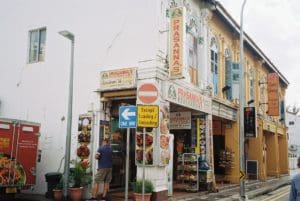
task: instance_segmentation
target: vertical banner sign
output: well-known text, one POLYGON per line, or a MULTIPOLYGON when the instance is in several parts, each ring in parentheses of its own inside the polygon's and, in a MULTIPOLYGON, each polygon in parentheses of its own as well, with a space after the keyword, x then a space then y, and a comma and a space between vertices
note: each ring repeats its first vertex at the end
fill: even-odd
POLYGON ((184 61, 183 57, 184 43, 183 41, 184 37, 185 25, 184 21, 185 11, 183 7, 181 7, 171 8, 170 13, 170 54, 169 52, 170 57, 169 59, 170 63, 169 70, 170 78, 173 79, 182 78, 183 76, 183 61, 184 61))
POLYGON ((255 138, 256 136, 256 116, 255 107, 245 107, 244 110, 244 134, 246 138, 255 138))
POLYGON ((90 152, 91 147, 92 123, 92 115, 88 114, 81 114, 83 115, 79 115, 78 126, 78 134, 77 139, 78 137, 78 142, 77 155, 80 160, 79 162, 83 169, 88 169, 90 166, 91 155, 90 152))
POLYGON ((163 103, 161 102, 159 110, 160 116, 159 118, 160 120, 159 128, 160 126, 159 138, 159 165, 164 166, 169 164, 171 159, 170 142, 171 135, 169 133, 169 116, 170 118, 169 106, 167 103, 163 103))
POLYGON ((277 73, 269 73, 268 76, 267 86, 268 98, 268 115, 271 116, 279 116, 279 101, 278 97, 279 97, 278 93, 279 83, 279 77, 277 73))

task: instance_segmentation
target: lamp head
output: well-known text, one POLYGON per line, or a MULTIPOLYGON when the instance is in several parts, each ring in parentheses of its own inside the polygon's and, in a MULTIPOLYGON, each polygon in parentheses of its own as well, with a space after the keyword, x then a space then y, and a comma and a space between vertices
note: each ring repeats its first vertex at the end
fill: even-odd
POLYGON ((75 36, 73 36, 75 35, 70 32, 66 30, 62 30, 64 31, 60 31, 59 34, 63 36, 72 41, 74 41, 75 36))

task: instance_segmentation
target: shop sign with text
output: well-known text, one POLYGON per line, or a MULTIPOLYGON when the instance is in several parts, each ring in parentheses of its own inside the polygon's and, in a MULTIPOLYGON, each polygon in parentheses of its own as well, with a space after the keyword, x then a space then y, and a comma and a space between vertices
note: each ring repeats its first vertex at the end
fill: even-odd
POLYGON ((265 121, 267 120, 263 121, 263 130, 268 131, 274 133, 276 132, 276 126, 273 122, 269 121, 265 121))
POLYGON ((185 9, 182 7, 176 7, 171 9, 170 10, 170 48, 169 59, 170 63, 169 70, 170 77, 171 79, 182 78, 183 76, 183 64, 184 58, 183 60, 184 43, 183 38, 184 40, 185 26, 185 9))
POLYGON ((268 76, 267 86, 268 98, 268 115, 271 116, 279 116, 279 101, 278 97, 279 97, 278 91, 279 83, 279 77, 277 73, 269 73, 268 76))
POLYGON ((198 93, 194 90, 185 88, 178 85, 179 84, 171 83, 166 83, 167 88, 166 93, 166 99, 171 102, 175 103, 179 105, 207 113, 211 113, 211 107, 212 103, 210 98, 202 95, 203 94, 198 93))
POLYGON ((157 105, 138 105, 137 108, 138 113, 137 120, 138 127, 152 128, 156 128, 158 127, 159 117, 159 106, 157 105))
POLYGON ((100 90, 104 90, 119 89, 132 88, 136 87, 136 68, 123 68, 125 69, 121 69, 106 71, 102 71, 100 74, 100 90))
POLYGON ((255 138, 256 136, 256 112, 255 107, 245 107, 244 110, 244 134, 246 138, 250 137, 255 138))
POLYGON ((170 114, 170 129, 191 129, 191 112, 173 112, 171 113, 170 114))

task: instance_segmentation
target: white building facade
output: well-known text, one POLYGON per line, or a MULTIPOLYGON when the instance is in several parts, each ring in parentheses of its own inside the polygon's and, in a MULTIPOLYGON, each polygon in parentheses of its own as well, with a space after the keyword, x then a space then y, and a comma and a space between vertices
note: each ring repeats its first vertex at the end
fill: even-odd
MULTIPOLYGON (((129 1, 91 1, 85 2, 77 0, 73 1, 52 1, 42 2, 33 0, 28 2, 14 1, 8 1, 0 7, 1 18, 0 47, 0 102, 0 117, 19 119, 37 122, 41 123, 39 151, 41 149, 41 160, 38 164, 37 171, 37 184, 33 191, 42 194, 46 191, 45 173, 50 172, 63 171, 63 162, 65 150, 67 108, 68 104, 68 90, 70 63, 70 41, 58 34, 59 31, 67 30, 75 34, 74 79, 71 159, 76 159, 78 119, 79 115, 92 111, 95 116, 94 139, 93 153, 98 145, 99 137, 99 120, 105 119, 105 113, 100 103, 101 94, 100 77, 100 71, 134 67, 138 69, 138 85, 146 80, 158 80, 157 76, 150 73, 161 72, 158 84, 161 91, 165 82, 188 89, 195 88, 196 96, 200 95, 210 99, 209 91, 211 84, 209 53, 209 34, 207 30, 208 9, 201 9, 203 6, 200 1, 165 1, 161 0, 129 1), (186 23, 182 25, 185 33, 185 28, 190 28, 188 37, 183 38, 183 58, 182 80, 169 82, 168 71, 170 17, 168 13, 170 7, 183 7, 186 13, 186 23), (192 65, 193 69, 188 68, 192 65)), ((152 167, 148 172, 148 177, 156 171, 160 172, 161 181, 155 183, 156 191, 167 191, 166 175, 164 175, 164 168, 152 167)), ((211 110, 202 110, 205 115, 206 122, 211 124, 211 110)), ((189 106, 175 102, 174 106, 189 107, 189 106)), ((204 153, 209 154, 209 145, 204 153)), ((211 144, 208 139, 206 144, 211 144)), ((141 172, 137 171, 138 177, 141 172)), ((193 112, 197 113, 197 109, 193 112)))
POLYGON ((300 134, 299 136, 300 130, 300 118, 298 114, 297 110, 292 111, 288 110, 287 109, 286 116, 286 125, 288 125, 288 132, 289 140, 288 138, 289 152, 289 167, 290 169, 294 169, 298 168, 297 165, 297 160, 300 155, 300 134))

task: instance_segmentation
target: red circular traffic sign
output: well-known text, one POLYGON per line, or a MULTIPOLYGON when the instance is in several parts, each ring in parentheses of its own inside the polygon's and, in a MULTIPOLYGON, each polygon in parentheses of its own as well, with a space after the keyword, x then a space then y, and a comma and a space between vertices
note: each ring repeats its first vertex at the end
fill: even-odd
POLYGON ((156 101, 158 97, 158 90, 156 86, 154 84, 150 83, 144 83, 146 84, 142 84, 138 89, 138 97, 141 102, 146 104, 150 104, 156 101))

